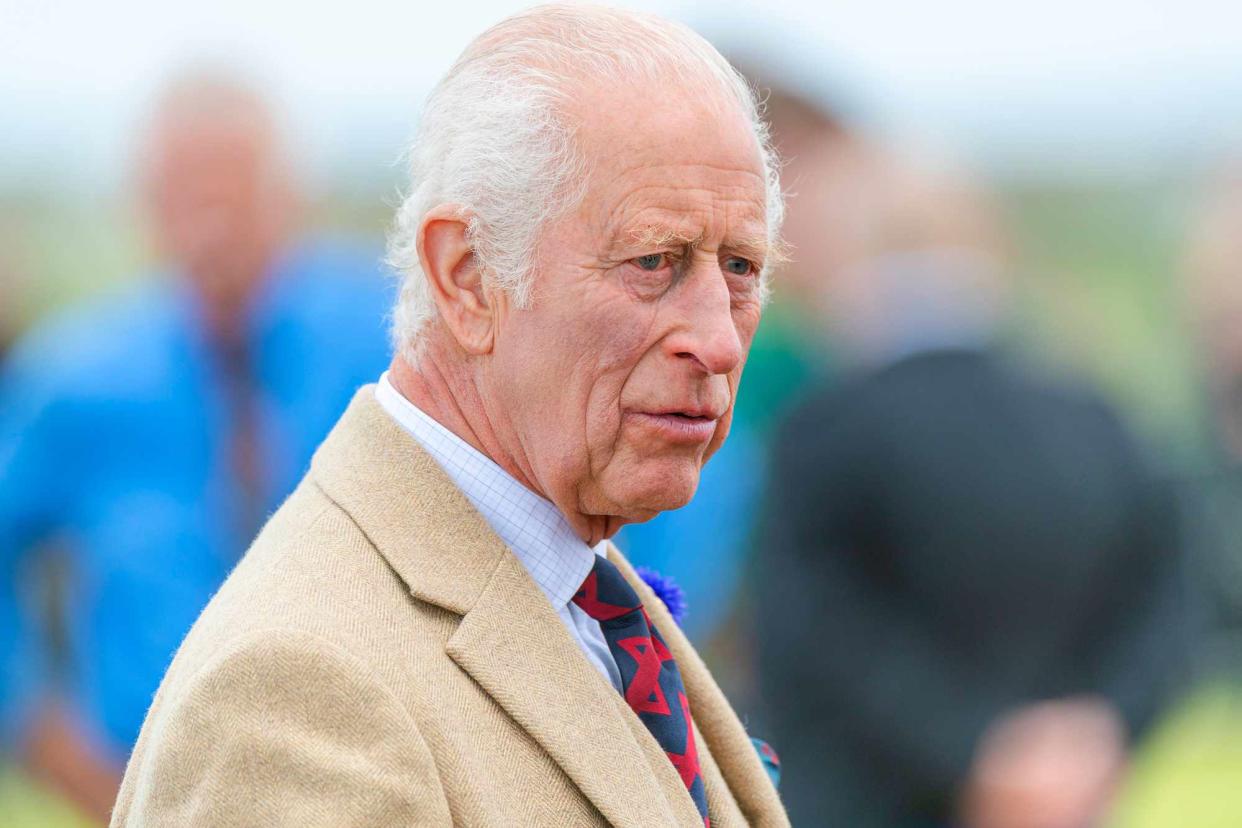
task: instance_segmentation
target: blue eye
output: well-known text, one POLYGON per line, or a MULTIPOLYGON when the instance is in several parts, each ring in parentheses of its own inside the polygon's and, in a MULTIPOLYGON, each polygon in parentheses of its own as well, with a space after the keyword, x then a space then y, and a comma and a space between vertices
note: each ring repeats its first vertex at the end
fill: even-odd
POLYGON ((742 276, 750 275, 755 269, 753 263, 743 258, 737 257, 729 257, 724 261, 724 266, 727 271, 732 274, 742 276))
POLYGON ((654 253, 634 258, 633 262, 640 268, 647 271, 656 271, 664 264, 665 258, 664 254, 658 253, 654 253))

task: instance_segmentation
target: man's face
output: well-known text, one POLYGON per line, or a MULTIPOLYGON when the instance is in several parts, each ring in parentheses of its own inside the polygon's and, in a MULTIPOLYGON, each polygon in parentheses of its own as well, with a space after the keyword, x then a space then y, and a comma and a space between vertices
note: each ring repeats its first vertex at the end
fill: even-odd
POLYGON ((490 370, 491 382, 532 481, 566 513, 609 517, 601 534, 610 535, 624 522, 641 521, 690 501, 703 464, 726 437, 743 364, 762 311, 759 275, 767 252, 765 182, 757 143, 736 106, 644 90, 600 90, 581 96, 579 146, 592 166, 587 193, 580 208, 545 228, 538 250, 533 299, 526 310, 502 305, 490 370))

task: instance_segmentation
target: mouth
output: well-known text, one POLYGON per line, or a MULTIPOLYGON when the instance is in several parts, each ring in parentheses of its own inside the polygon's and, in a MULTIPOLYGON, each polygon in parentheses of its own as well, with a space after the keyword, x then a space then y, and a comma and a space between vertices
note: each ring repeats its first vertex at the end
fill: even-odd
POLYGON ((669 442, 683 444, 699 444, 709 442, 715 434, 720 415, 704 410, 689 409, 646 412, 631 412, 628 416, 639 425, 655 432, 669 442))

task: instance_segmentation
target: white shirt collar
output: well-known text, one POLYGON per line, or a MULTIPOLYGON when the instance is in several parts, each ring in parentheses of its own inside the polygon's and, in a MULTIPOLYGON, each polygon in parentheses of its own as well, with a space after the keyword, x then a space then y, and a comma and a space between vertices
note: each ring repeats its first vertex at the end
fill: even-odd
POLYGON ((578 537, 564 517, 551 502, 525 487, 493 461, 417 407, 398 392, 385 372, 380 378, 375 391, 378 404, 428 451, 501 539, 515 554, 556 609, 568 604, 593 567, 595 554, 604 554, 604 541, 593 549, 578 537))

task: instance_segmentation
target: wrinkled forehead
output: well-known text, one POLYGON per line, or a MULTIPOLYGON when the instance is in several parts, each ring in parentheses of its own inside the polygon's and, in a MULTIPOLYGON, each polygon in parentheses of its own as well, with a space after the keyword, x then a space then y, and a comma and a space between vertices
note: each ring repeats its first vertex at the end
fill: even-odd
MULTIPOLYGON (((575 142, 585 165, 586 186, 585 201, 631 197, 638 190, 654 195, 663 190, 670 209, 705 189, 732 205, 735 212, 750 224, 764 224, 766 209, 766 181, 759 141, 742 106, 706 84, 669 82, 657 85, 628 84, 621 87, 586 84, 568 110, 575 142)), ((615 206, 605 203, 599 206, 608 211, 615 206)))

